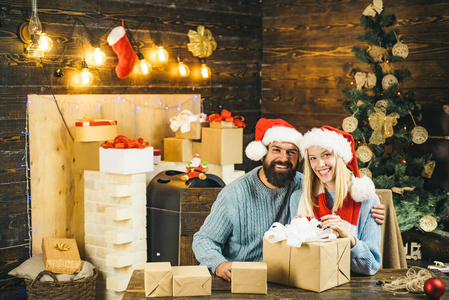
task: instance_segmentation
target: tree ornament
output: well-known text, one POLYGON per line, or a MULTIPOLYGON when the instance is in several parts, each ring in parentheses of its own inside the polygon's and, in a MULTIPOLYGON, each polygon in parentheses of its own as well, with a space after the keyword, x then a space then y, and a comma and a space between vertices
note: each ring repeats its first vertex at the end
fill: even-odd
POLYGON ((433 216, 428 215, 423 217, 422 217, 419 222, 420 222, 420 228, 426 232, 431 232, 436 229, 436 228, 438 224, 436 220, 433 216))
POLYGON ((411 132, 412 136, 412 141, 417 144, 423 144, 428 138, 428 133, 426 129, 424 127, 420 126, 416 126, 411 132))
POLYGON ((367 176, 367 177, 372 179, 372 172, 368 169, 370 168, 363 168, 359 169, 359 171, 360 177, 367 176))
POLYGON ((384 135, 383 131, 373 131, 373 132, 369 140, 369 143, 372 144, 377 145, 381 145, 385 143, 386 139, 385 135, 384 135))
POLYGON ((393 193, 400 194, 402 195, 404 192, 409 191, 414 191, 416 187, 392 187, 391 189, 393 193))
POLYGON ((375 107, 379 109, 383 112, 386 113, 386 109, 388 106, 388 102, 385 100, 380 100, 376 102, 375 107))
POLYGON ((397 120, 400 116, 396 113, 389 114, 388 117, 383 110, 383 107, 375 107, 375 112, 369 116, 369 123, 371 127, 374 131, 370 138, 370 143, 378 145, 385 143, 385 138, 392 137, 394 133, 393 127, 397 124, 397 120))
POLYGON ((444 294, 445 290, 445 286, 443 282, 438 278, 431 278, 427 280, 426 280, 424 284, 424 291, 427 296, 433 298, 439 298, 444 294))
POLYGON ((422 177, 429 178, 431 178, 435 167, 436 166, 436 162, 430 160, 425 163, 422 173, 421 172, 422 177))
POLYGON ((123 79, 127 77, 133 70, 134 66, 138 60, 138 57, 133 48, 126 35, 126 32, 123 26, 118 26, 113 29, 109 34, 107 40, 109 44, 118 57, 119 61, 115 69, 118 78, 123 79))
POLYGON ((380 63, 380 64, 382 71, 383 74, 388 74, 393 73, 393 68, 392 68, 390 63, 387 61, 388 62, 384 62, 380 63))
POLYGON ((393 46, 392 50, 392 54, 395 56, 401 57, 405 59, 408 56, 409 52, 407 45, 404 44, 400 42, 398 42, 393 46))
POLYGON ((366 103, 362 100, 358 100, 356 104, 359 108, 361 105, 365 104, 366 103))
POLYGON ((353 116, 349 116, 344 119, 342 125, 343 130, 349 133, 353 132, 357 129, 358 123, 358 119, 353 116))
POLYGON ((384 76, 382 80, 382 87, 384 90, 389 89, 392 85, 397 84, 398 84, 398 80, 394 75, 390 74, 384 76))
POLYGON ((375 45, 369 48, 368 53, 372 59, 376 62, 381 62, 386 60, 387 58, 388 60, 388 50, 380 46, 377 46, 375 45))
POLYGON ((373 153, 370 148, 366 145, 360 145, 356 151, 356 155, 357 157, 360 161, 365 163, 371 161, 372 157, 373 157, 373 153))
POLYGON ((193 53, 191 54, 196 57, 203 58, 210 56, 217 46, 217 44, 210 31, 201 25, 197 27, 197 31, 189 30, 188 35, 190 41, 187 45, 189 51, 193 53))
POLYGON ((362 90, 363 87, 369 88, 373 88, 376 84, 377 79, 374 73, 357 72, 354 77, 356 82, 357 88, 358 90, 362 90))
POLYGON ((383 8, 383 1, 381 0, 373 0, 373 3, 367 6, 363 12, 363 15, 368 16, 375 17, 377 12, 378 15, 379 14, 382 12, 383 8))

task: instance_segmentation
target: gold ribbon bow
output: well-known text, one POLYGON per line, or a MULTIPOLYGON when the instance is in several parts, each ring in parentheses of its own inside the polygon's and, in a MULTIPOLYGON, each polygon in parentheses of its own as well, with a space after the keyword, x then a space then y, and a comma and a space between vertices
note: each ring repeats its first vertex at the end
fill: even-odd
POLYGON ((189 30, 188 35, 190 41, 187 45, 189 51, 192 52, 193 56, 197 57, 202 58, 210 56, 217 46, 217 44, 214 39, 211 32, 203 26, 198 26, 197 31, 189 30))
POLYGON ((380 145, 385 143, 385 138, 393 136, 394 132, 393 127, 397 124, 397 120, 400 116, 396 113, 392 113, 387 116, 385 112, 381 108, 375 107, 376 112, 371 114, 369 117, 369 123, 371 127, 374 131, 371 136, 369 142, 372 144, 380 145))
POLYGON ((382 12, 383 8, 383 1, 381 0, 373 0, 373 3, 367 6, 363 12, 363 15, 368 16, 375 17, 377 12, 378 15, 379 14, 382 12))
POLYGON ((60 244, 56 244, 55 248, 59 250, 60 251, 67 251, 71 248, 70 247, 68 244, 62 243, 58 243, 60 244))
POLYGON ((357 72, 354 77, 356 82, 357 88, 358 90, 362 90, 363 87, 369 88, 373 88, 376 84, 377 79, 374 73, 357 72))

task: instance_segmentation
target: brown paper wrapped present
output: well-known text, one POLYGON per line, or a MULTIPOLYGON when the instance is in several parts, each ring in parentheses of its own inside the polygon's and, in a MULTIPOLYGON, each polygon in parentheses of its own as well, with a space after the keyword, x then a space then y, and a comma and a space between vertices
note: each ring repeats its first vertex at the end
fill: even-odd
POLYGON ((193 146, 192 145, 192 140, 186 139, 182 139, 174 137, 169 137, 163 139, 164 147, 164 160, 169 161, 186 162, 192 159, 194 155, 192 151, 193 146))
POLYGON ((170 262, 153 262, 145 264, 145 297, 164 297, 173 295, 173 284, 172 277, 173 279, 172 268, 170 262))
POLYGON ((333 241, 325 242, 311 242, 303 243, 300 248, 287 246, 285 240, 280 242, 270 243, 264 237, 263 242, 263 260, 267 265, 267 281, 296 287, 317 292, 321 292, 336 286, 349 282, 350 278, 350 242, 349 238, 339 238, 333 241))
POLYGON ((82 263, 76 241, 75 239, 61 238, 43 238, 42 245, 43 254, 45 265, 45 269, 54 273, 74 274, 79 272, 81 268, 82 263))
POLYGON ((229 128, 225 129, 207 128, 202 128, 202 150, 203 154, 202 159, 211 164, 223 165, 238 164, 242 163, 243 159, 243 128, 229 128))
POLYGON ((231 293, 236 293, 267 294, 267 267, 266 263, 262 262, 232 262, 231 273, 231 293))
POLYGON ((211 295, 211 290, 212 280, 211 275, 208 270, 206 266, 179 266, 175 267, 172 267, 173 273, 173 297, 188 296, 198 296, 211 295))

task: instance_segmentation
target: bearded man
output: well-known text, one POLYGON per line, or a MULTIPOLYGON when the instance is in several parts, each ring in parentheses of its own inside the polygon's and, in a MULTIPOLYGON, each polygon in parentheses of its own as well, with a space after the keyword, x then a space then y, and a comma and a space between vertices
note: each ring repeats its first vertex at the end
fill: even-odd
MULTIPOLYGON (((247 157, 255 161, 262 161, 262 166, 257 167, 243 176, 227 185, 218 195, 216 200, 212 206, 211 211, 198 232, 194 235, 192 247, 196 258, 201 265, 205 265, 216 275, 230 282, 232 261, 262 261, 263 255, 263 236, 275 221, 286 225, 297 212, 289 212, 291 194, 302 187, 303 175, 297 171, 299 160, 299 146, 302 136, 293 126, 281 119, 267 119, 261 118, 256 125, 255 141, 249 143, 245 151, 247 157)), ((383 223, 384 211, 382 207, 377 207, 373 215, 378 223, 383 223)))

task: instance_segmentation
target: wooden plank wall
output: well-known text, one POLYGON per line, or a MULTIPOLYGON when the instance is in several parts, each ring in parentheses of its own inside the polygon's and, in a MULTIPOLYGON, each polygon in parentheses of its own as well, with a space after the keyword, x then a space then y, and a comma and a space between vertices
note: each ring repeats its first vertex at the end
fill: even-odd
MULTIPOLYGON (((357 35, 365 29, 358 24, 358 20, 366 6, 373 2, 368 0, 263 0, 263 9, 262 107, 262 117, 281 117, 290 122, 300 131, 306 131, 313 127, 325 125, 339 126, 346 115, 342 105, 341 89, 349 86, 353 79, 349 74, 352 69, 357 66, 369 72, 369 65, 358 62, 350 50, 355 44, 366 45, 356 40, 357 35)), ((409 47, 409 56, 402 64, 412 72, 412 78, 400 86, 406 90, 415 90, 417 94, 417 103, 421 104, 423 117, 421 125, 426 127, 430 136, 449 136, 449 115, 443 112, 443 104, 449 104, 449 45, 446 40, 449 33, 449 1, 434 0, 430 1, 416 0, 384 0, 384 9, 396 15, 398 21, 397 26, 403 38, 403 42, 409 47)), ((433 153, 437 164, 432 181, 437 185, 449 190, 449 151, 449 140, 429 139, 426 143, 413 149, 422 153, 433 153)))
MULTIPOLYGON (((54 49, 41 61, 28 58, 23 54, 24 46, 19 40, 16 33, 20 24, 28 19, 31 7, 31 1, 3 0, 0 5, 0 184, 0 283, 1 289, 15 281, 6 274, 29 256, 28 237, 27 198, 25 157, 26 117, 26 102, 28 94, 51 94, 44 74, 46 74, 55 94, 201 94, 204 99, 203 108, 207 114, 227 109, 246 118, 245 141, 252 141, 255 123, 260 115, 260 76, 262 47, 261 32, 261 2, 257 0, 241 1, 222 0, 214 1, 181 0, 177 1, 159 0, 155 1, 133 0, 64 0, 58 1, 38 0, 38 15, 48 34, 54 41, 54 49), (147 56, 152 47, 156 29, 171 57, 167 65, 154 64, 150 78, 143 79, 134 74, 125 79, 118 79, 114 71, 117 61, 116 55, 106 41, 107 35, 112 28, 120 25, 120 19, 124 19, 142 53, 147 56), (209 81, 195 79, 195 69, 200 66, 198 59, 193 57, 186 47, 188 30, 195 30, 200 24, 211 30, 219 46, 206 61, 213 74, 209 81), (89 35, 82 26, 77 26, 71 36, 75 17, 82 21, 94 37, 99 38, 101 47, 107 56, 107 65, 91 70, 95 78, 92 86, 83 88, 75 86, 70 78, 80 70, 83 53, 82 40, 86 54, 93 49, 89 42, 89 35), (172 76, 171 69, 175 64, 178 51, 192 70, 192 76, 186 80, 172 76), (65 76, 59 79, 52 74, 59 65, 63 67, 65 76)), ((246 161, 240 168, 249 169, 246 161)))

